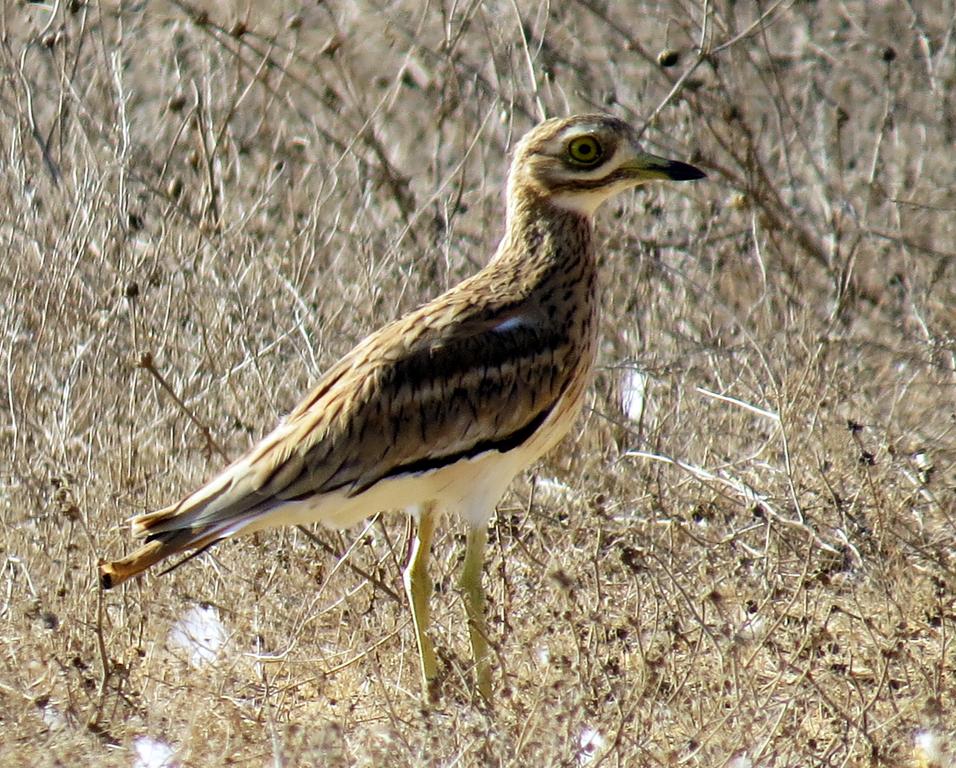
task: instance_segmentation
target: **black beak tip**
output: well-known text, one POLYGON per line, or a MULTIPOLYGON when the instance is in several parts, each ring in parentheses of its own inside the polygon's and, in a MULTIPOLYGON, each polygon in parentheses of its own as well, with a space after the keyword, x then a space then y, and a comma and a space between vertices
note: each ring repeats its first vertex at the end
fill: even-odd
POLYGON ((692 180, 706 178, 707 174, 696 167, 689 164, 678 161, 672 161, 669 165, 667 171, 670 178, 677 181, 692 180))

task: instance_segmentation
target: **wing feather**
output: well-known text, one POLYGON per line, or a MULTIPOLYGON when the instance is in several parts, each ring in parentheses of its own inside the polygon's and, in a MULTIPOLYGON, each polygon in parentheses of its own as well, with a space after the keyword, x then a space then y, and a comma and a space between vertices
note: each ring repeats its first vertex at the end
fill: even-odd
POLYGON ((349 495, 360 493, 383 479, 407 472, 426 472, 488 450, 509 450, 538 427, 559 399, 572 374, 575 347, 566 327, 549 321, 544 312, 526 300, 520 303, 483 304, 480 312, 472 302, 446 306, 435 312, 434 302, 374 333, 334 366, 283 421, 246 454, 177 505, 136 519, 135 528, 154 537, 177 530, 218 528, 229 521, 283 502, 340 490, 349 495))

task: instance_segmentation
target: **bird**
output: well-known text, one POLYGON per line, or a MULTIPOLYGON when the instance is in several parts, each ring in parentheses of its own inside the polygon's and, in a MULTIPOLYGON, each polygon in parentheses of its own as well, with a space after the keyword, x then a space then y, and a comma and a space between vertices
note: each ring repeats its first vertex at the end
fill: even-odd
POLYGON ((439 665, 428 633, 432 588, 427 569, 435 530, 442 515, 455 512, 466 527, 464 559, 458 583, 464 603, 472 655, 472 693, 491 703, 494 673, 482 578, 489 524, 497 504, 514 478, 562 440, 581 410, 594 367, 598 335, 599 298, 592 221, 599 206, 613 196, 647 182, 696 180, 707 175, 696 166, 646 153, 629 123, 607 114, 597 113, 547 119, 534 127, 516 144, 507 180, 504 235, 488 264, 454 287, 369 335, 322 375, 308 394, 260 441, 200 487, 170 506, 131 519, 132 533, 146 540, 135 552, 119 560, 98 562, 101 587, 113 588, 167 557, 183 553, 196 554, 225 539, 283 525, 318 523, 334 528, 347 528, 376 513, 403 509, 417 524, 402 575, 415 634, 423 697, 435 698, 439 665))

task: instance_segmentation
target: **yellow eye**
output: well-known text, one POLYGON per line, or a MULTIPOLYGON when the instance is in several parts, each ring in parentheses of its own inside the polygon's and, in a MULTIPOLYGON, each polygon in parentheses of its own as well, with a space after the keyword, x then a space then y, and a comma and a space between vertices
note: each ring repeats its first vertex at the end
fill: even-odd
POLYGON ((599 162, 603 157, 604 151, 600 143, 593 136, 587 135, 572 138, 568 144, 567 150, 569 159, 575 164, 587 166, 592 166, 599 162))

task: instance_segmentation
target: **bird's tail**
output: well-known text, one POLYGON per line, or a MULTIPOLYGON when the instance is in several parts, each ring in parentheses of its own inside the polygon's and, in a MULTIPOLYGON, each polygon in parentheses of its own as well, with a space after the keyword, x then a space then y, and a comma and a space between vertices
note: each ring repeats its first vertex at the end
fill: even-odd
POLYGON ((188 500, 132 519, 132 528, 135 535, 145 536, 146 542, 130 555, 118 560, 107 562, 101 561, 99 565, 100 583, 104 589, 110 589, 139 574, 158 562, 172 556, 191 551, 198 554, 218 541, 241 531, 256 515, 258 511, 202 522, 191 515, 185 514, 184 506, 188 500))
POLYGON ((109 589, 144 571, 156 563, 168 557, 191 550, 200 550, 218 541, 221 536, 203 531, 178 530, 158 534, 129 555, 119 560, 108 562, 101 562, 99 566, 100 582, 104 589, 109 589))

